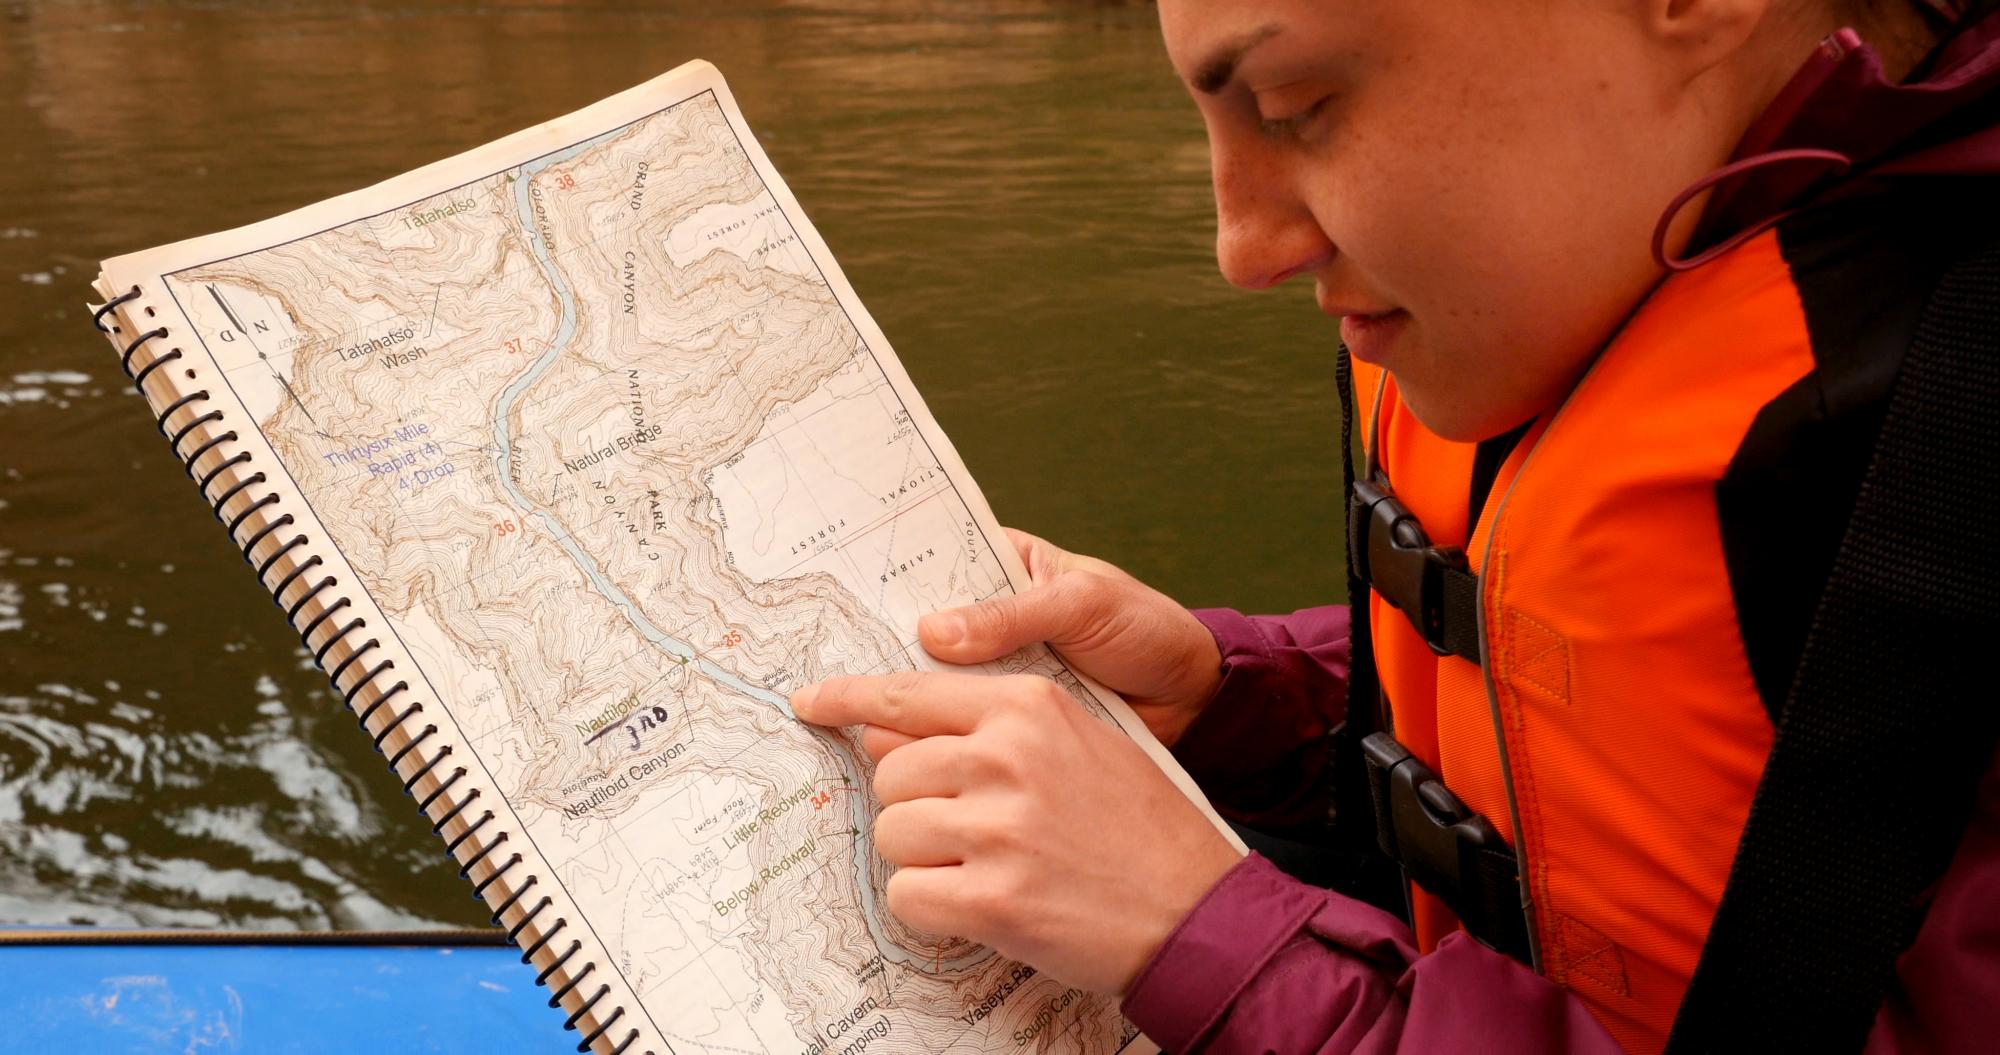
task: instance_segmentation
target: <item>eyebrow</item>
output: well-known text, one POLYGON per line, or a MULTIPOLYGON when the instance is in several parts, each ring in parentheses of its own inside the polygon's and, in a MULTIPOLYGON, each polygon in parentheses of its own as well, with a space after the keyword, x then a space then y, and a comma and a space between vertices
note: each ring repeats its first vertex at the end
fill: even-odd
POLYGON ((1250 50, 1281 32, 1282 26, 1271 22, 1240 35, 1223 45, 1208 59, 1199 65, 1189 83, 1202 94, 1216 94, 1234 78, 1237 66, 1250 50))

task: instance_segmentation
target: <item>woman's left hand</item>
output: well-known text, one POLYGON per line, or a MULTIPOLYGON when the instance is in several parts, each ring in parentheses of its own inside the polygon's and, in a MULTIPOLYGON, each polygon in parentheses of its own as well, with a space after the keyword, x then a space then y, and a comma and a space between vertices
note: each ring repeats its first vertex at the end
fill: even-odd
POLYGON ((877 851, 897 869, 886 887, 889 909, 915 928, 976 940, 1072 985, 1119 995, 1197 901, 1241 855, 1125 733, 1091 716, 1055 682, 1039 676, 904 672, 885 676, 838 678, 799 690, 790 700, 798 718, 821 725, 863 725, 862 745, 878 762, 873 785, 883 807, 872 831, 877 851))

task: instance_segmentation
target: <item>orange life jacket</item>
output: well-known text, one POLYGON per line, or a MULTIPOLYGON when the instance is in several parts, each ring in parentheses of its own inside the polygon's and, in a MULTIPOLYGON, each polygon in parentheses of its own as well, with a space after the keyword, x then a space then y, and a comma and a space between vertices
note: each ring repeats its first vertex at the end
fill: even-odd
MULTIPOLYGON (((1629 1051, 1661 1049, 1708 933, 1772 738, 1772 725, 1743 644, 1717 513, 1716 488, 1761 409, 1815 368, 1805 312, 1775 231, 1766 231, 1705 266, 1667 279, 1629 319, 1560 408, 1535 422, 1502 465, 1476 526, 1467 527, 1474 445, 1440 440, 1408 411, 1386 373, 1356 362, 1356 388, 1367 449, 1435 543, 1462 546, 1479 576, 1485 666, 1433 652, 1400 611, 1371 596, 1375 656, 1395 736, 1472 808, 1487 817, 1522 858, 1538 967, 1577 995, 1629 1051)), ((1414 925, 1426 952, 1458 925, 1441 901, 1413 890, 1414 925)))

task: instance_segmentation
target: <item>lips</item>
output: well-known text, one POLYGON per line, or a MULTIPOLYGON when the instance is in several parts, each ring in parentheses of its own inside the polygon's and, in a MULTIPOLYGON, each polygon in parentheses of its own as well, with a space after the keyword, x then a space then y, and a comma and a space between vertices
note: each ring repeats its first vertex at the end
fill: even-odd
POLYGON ((1349 351, 1356 359, 1376 365, 1385 365, 1393 341, 1402 331, 1409 318, 1407 313, 1399 309, 1367 315, 1349 314, 1342 317, 1340 326, 1341 336, 1349 351))
POLYGON ((1347 297, 1332 293, 1322 281, 1315 288, 1316 301, 1323 312, 1340 320, 1340 333, 1351 354, 1357 359, 1379 365, 1396 336, 1401 332, 1409 318, 1407 311, 1357 297, 1347 297))

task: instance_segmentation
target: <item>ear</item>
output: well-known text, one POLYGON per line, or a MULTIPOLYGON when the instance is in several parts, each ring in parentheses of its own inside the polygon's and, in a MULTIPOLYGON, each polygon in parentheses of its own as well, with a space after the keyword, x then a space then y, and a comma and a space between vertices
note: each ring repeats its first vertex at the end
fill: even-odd
POLYGON ((1646 33, 1669 49, 1675 69, 1683 81, 1689 81, 1718 66, 1724 64, 1741 51, 1759 29, 1782 5, 1770 0, 1632 0, 1640 10, 1646 33))

